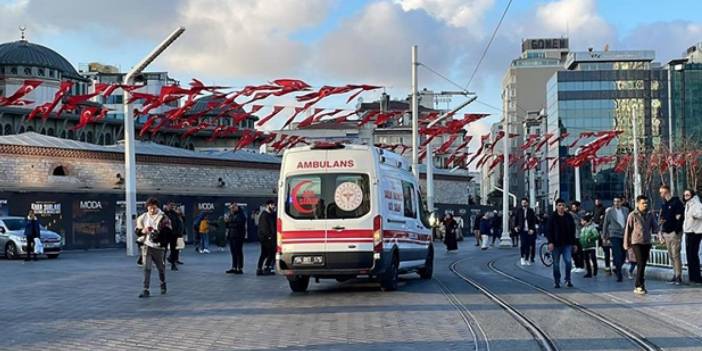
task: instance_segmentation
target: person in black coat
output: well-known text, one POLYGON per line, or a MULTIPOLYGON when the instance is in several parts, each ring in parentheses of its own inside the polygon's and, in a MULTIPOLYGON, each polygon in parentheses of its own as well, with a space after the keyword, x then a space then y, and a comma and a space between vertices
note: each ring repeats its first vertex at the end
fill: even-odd
POLYGON ((232 262, 231 269, 227 270, 226 273, 233 274, 242 274, 244 258, 243 253, 243 246, 246 235, 246 219, 242 211, 236 203, 231 203, 229 213, 225 214, 224 219, 225 226, 227 233, 227 239, 229 243, 232 262))
POLYGON ((521 265, 528 265, 534 262, 536 239, 536 229, 537 219, 534 210, 530 208, 528 199, 524 198, 521 201, 521 207, 516 209, 515 208, 514 221, 514 231, 519 233, 521 246, 520 248, 521 256, 521 265))
POLYGON ((575 222, 572 215, 566 211, 566 206, 565 201, 560 198, 556 200, 556 210, 550 217, 547 226, 548 247, 553 256, 553 270, 554 284, 555 288, 560 288, 560 280, 561 276, 560 269, 560 259, 562 256, 565 266, 565 281, 566 287, 572 287, 571 279, 572 257, 573 250, 577 250, 575 231, 575 222))
POLYGON ((444 242, 446 246, 448 252, 454 251, 458 249, 457 244, 457 237, 456 232, 458 225, 456 221, 451 213, 447 213, 444 221, 445 233, 444 242))
POLYGON ((480 212, 474 217, 473 224, 473 231, 476 241, 475 246, 480 246, 481 242, 480 222, 484 215, 484 213, 480 212))
POLYGON ((24 232, 26 239, 27 244, 25 261, 30 261, 33 255, 33 260, 37 261, 37 256, 34 250, 34 238, 40 238, 41 229, 40 224, 38 219, 35 215, 34 211, 30 209, 27 216, 26 221, 24 232))
POLYGON ((183 236, 184 225, 179 214, 175 210, 177 206, 174 202, 170 202, 165 206, 164 213, 169 219, 171 223, 172 229, 172 233, 168 239, 168 247, 170 254, 167 260, 171 265, 171 271, 178 271, 176 264, 179 260, 179 251, 177 247, 178 238, 183 236))
POLYGON ((276 206, 274 200, 270 200, 266 202, 266 207, 259 217, 258 236, 261 247, 261 253, 258 261, 256 275, 272 275, 273 266, 275 261, 275 254, 277 235, 276 220, 277 216, 276 211, 276 206))

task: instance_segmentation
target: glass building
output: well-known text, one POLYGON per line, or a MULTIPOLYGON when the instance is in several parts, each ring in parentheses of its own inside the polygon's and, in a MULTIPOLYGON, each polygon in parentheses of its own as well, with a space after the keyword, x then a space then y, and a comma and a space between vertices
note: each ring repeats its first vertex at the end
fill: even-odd
MULTIPOLYGON (((564 166, 564 158, 575 155, 579 146, 570 147, 582 132, 621 130, 623 134, 598 152, 597 156, 623 155, 631 153, 633 148, 633 117, 636 112, 637 120, 636 126, 640 151, 652 150, 660 146, 662 139, 667 139, 667 71, 654 62, 654 51, 589 51, 570 53, 566 62, 566 70, 556 72, 547 83, 547 130, 554 135, 570 134, 559 142, 549 145, 547 157, 549 158, 548 184, 551 200, 560 197, 567 201, 576 201, 574 168, 564 166)), ((589 209, 596 197, 608 202, 616 195, 632 195, 627 184, 627 174, 614 172, 615 162, 594 168, 589 162, 580 168, 581 182, 581 201, 589 209)), ((580 146, 594 139, 581 139, 580 146)))
MULTIPOLYGON (((702 143, 702 41, 696 45, 687 49, 686 58, 671 61, 666 67, 671 77, 670 81, 671 99, 670 104, 672 113, 671 117, 673 132, 673 146, 679 149, 700 148, 702 143)), ((691 178, 688 170, 682 170, 677 173, 676 189, 695 186, 689 183, 691 178)))

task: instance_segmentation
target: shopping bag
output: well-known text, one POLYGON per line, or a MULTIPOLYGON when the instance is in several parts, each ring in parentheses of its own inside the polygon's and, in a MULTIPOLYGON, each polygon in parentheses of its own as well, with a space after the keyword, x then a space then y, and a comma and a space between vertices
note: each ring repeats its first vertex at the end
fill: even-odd
POLYGON ((185 241, 183 237, 178 237, 180 238, 177 238, 176 248, 177 250, 181 250, 185 249, 185 241))
POLYGON ((40 255, 44 253, 44 248, 43 244, 39 238, 34 238, 34 253, 40 255))

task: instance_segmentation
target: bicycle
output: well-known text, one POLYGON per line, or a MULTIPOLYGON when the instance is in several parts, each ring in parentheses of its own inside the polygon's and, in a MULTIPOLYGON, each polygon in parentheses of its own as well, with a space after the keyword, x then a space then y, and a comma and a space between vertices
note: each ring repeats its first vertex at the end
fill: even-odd
POLYGON ((552 254, 549 250, 547 242, 544 242, 540 245, 539 250, 539 255, 541 262, 545 265, 543 266, 550 267, 553 263, 553 258, 552 254))

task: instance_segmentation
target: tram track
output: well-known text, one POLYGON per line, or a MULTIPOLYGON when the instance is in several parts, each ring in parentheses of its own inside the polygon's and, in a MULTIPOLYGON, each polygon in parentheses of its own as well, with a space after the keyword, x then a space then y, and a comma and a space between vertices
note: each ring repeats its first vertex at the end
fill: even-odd
POLYGON ((442 293, 456 310, 464 321, 473 338, 474 350, 477 351, 490 351, 490 344, 487 335, 475 317, 458 298, 441 280, 434 278, 442 293))
MULTIPOLYGON (((553 293, 535 284, 531 283, 497 268, 495 264, 497 258, 488 263, 488 268, 492 271, 506 278, 533 289, 571 308, 588 316, 598 322, 605 325, 628 340, 633 344, 642 350, 651 351, 658 351, 663 349, 638 333, 610 319, 605 316, 586 307, 572 300, 553 293)), ((450 270, 454 271, 453 264, 450 270)))
POLYGON ((553 339, 536 323, 520 311, 491 291, 483 285, 461 273, 455 267, 460 263, 468 258, 465 258, 452 262, 449 267, 450 271, 462 280, 472 286, 504 310, 510 315, 529 332, 538 344, 540 349, 544 351, 555 351, 559 349, 553 339))

